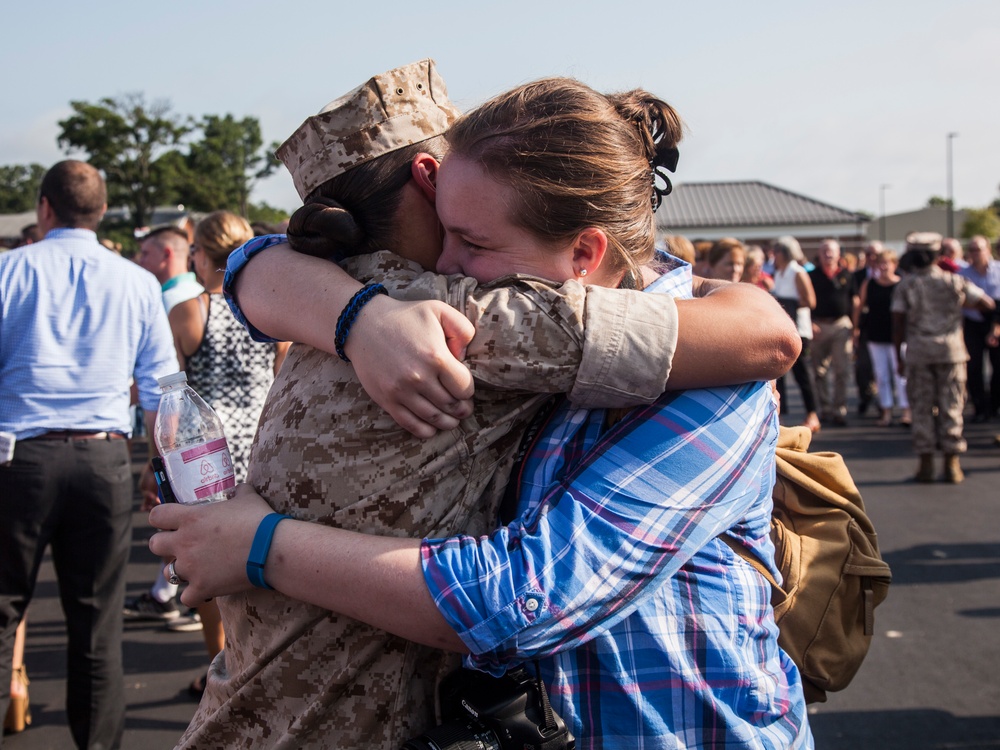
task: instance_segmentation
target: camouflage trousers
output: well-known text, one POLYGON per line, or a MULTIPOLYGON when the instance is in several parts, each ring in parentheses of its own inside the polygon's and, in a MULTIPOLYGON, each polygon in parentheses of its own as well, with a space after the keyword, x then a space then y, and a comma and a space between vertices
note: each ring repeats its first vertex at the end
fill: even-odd
POLYGON ((966 400, 966 367, 965 362, 906 365, 906 390, 912 413, 912 431, 915 451, 919 454, 933 453, 938 447, 946 454, 965 453, 967 445, 963 435, 963 412, 966 400))

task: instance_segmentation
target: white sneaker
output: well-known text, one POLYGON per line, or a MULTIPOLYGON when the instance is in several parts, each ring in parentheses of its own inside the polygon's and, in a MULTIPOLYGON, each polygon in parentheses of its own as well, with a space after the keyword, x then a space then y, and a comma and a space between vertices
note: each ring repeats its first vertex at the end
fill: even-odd
POLYGON ((165 629, 175 632, 194 632, 202 630, 203 626, 200 616, 195 609, 189 609, 185 615, 179 616, 165 624, 165 629))

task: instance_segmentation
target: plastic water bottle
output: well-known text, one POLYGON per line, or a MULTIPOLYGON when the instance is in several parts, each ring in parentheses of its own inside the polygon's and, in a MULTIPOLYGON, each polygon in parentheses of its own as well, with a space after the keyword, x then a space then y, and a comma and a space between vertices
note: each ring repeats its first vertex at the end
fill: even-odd
POLYGON ((189 386, 184 371, 158 378, 162 393, 154 428, 154 439, 164 461, 166 472, 177 501, 183 504, 203 504, 231 498, 235 493, 235 474, 231 456, 220 418, 210 406, 189 386))

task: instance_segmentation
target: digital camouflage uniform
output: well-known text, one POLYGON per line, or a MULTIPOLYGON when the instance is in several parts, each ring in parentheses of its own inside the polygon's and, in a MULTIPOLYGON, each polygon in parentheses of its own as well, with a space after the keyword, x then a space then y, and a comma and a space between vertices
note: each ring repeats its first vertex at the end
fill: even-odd
MULTIPOLYGON (((463 310, 478 329, 466 359, 477 380, 475 412, 456 429, 422 441, 405 432, 365 394, 349 363, 304 345, 293 345, 269 395, 252 455, 249 481, 278 513, 367 533, 419 538, 488 533, 494 528, 495 515, 523 431, 545 397, 534 393, 567 391, 579 406, 623 405, 652 400, 662 391, 676 336, 676 307, 663 295, 644 295, 568 282, 557 289, 542 281, 513 276, 479 288, 472 279, 421 274, 419 267, 386 252, 349 259, 343 265, 356 279, 381 281, 397 299, 441 299, 463 310)), ((218 600, 227 635, 227 648, 213 663, 205 696, 179 746, 209 748, 394 748, 433 724, 435 682, 440 670, 458 663, 442 653, 269 590, 258 589, 218 600)))
POLYGON ((963 435, 963 411, 965 404, 966 363, 969 357, 964 343, 961 310, 966 303, 975 303, 984 296, 981 290, 959 275, 943 271, 935 264, 915 270, 903 277, 892 296, 891 312, 906 315, 906 345, 905 360, 908 398, 912 412, 912 429, 915 451, 921 455, 934 453, 939 446, 944 454, 963 454, 967 447, 963 435), (933 410, 936 405, 938 410, 936 426, 933 410))

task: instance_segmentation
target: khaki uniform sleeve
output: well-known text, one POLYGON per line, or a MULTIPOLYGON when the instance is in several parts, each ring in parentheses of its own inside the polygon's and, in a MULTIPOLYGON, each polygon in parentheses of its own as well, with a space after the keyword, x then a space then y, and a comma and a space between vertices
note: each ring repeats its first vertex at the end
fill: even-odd
POLYGON ((652 402, 664 392, 678 338, 678 315, 675 299, 669 295, 612 289, 588 285, 585 313, 585 334, 583 358, 574 386, 569 395, 574 404, 582 408, 623 407, 652 402))
POLYGON ((653 402, 664 390, 677 341, 678 318, 675 300, 667 295, 604 288, 570 281, 559 285, 529 276, 509 276, 481 286, 472 278, 425 273, 415 276, 413 266, 386 253, 372 255, 365 264, 354 258, 355 271, 384 284, 394 298, 410 300, 439 299, 464 312, 478 332, 468 348, 466 362, 479 385, 497 389, 538 393, 568 393, 572 403, 583 408, 618 408, 653 402))

